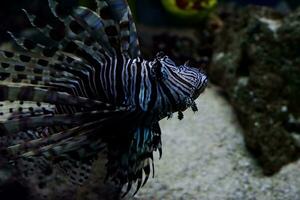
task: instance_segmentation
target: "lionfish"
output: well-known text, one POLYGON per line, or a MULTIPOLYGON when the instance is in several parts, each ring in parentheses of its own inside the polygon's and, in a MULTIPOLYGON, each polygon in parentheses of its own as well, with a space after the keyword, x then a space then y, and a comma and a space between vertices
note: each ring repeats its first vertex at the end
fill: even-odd
POLYGON ((23 49, 19 51, 0 50, 0 152, 1 161, 18 168, 25 177, 38 170, 45 175, 51 173, 51 168, 60 167, 73 183, 82 184, 89 176, 91 165, 99 152, 104 152, 107 156, 107 178, 119 185, 127 185, 127 194, 134 183, 138 190, 147 180, 154 168, 153 159, 153 152, 158 150, 161 157, 161 132, 159 121, 175 112, 179 112, 179 118, 183 117, 182 111, 190 107, 196 112, 197 108, 194 101, 207 86, 207 78, 201 69, 190 67, 188 63, 178 66, 167 56, 159 53, 151 60, 142 59, 136 29, 131 12, 126 0, 95 0, 98 9, 92 10, 86 7, 76 6, 66 11, 62 5, 54 0, 47 0, 54 19, 59 23, 53 24, 49 23, 45 24, 41 23, 38 17, 24 10, 25 14, 32 25, 37 31, 51 42, 46 45, 33 39, 18 37, 9 32, 16 44, 23 49))

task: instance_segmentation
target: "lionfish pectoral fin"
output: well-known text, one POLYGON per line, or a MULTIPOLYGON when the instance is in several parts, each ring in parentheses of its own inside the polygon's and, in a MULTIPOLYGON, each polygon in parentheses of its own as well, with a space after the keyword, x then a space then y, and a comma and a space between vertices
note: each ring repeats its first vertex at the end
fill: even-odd
MULTIPOLYGON (((103 126, 103 123, 111 123, 110 121, 113 117, 102 118, 102 119, 87 121, 81 124, 74 127, 65 129, 63 126, 61 132, 52 132, 55 131, 51 129, 51 133, 46 136, 34 131, 30 132, 20 132, 15 135, 11 135, 5 136, 0 138, 2 144, 1 147, 9 156, 11 161, 20 158, 38 156, 44 156, 50 158, 50 159, 63 157, 69 152, 77 152, 79 156, 88 156, 94 152, 98 152, 103 150, 105 146, 101 138, 101 131, 99 132, 103 126), (29 138, 23 141, 24 136, 29 138), (31 135, 37 136, 31 139, 31 135), (81 147, 85 146, 89 147, 86 149, 81 147)), ((56 122, 53 127, 58 126, 56 122)))
POLYGON ((113 143, 115 144, 108 145, 108 161, 107 165, 108 171, 107 178, 110 178, 120 180, 124 180, 128 184, 126 193, 122 196, 124 196, 130 191, 132 183, 136 184, 136 188, 135 193, 146 183, 151 173, 151 168, 154 171, 154 166, 151 167, 151 162, 153 164, 153 152, 157 147, 160 143, 157 137, 160 137, 159 134, 160 129, 158 123, 152 127, 139 127, 133 130, 133 134, 129 133, 125 134, 133 138, 128 140, 128 143, 124 142, 127 140, 122 140, 121 144, 113 143), (123 149, 122 151, 119 149, 123 149))
POLYGON ((137 192, 138 192, 142 185, 143 177, 143 171, 141 170, 140 169, 137 173, 137 184, 135 192, 134 191, 133 196, 135 196, 137 192))
MULTIPOLYGON (((139 44, 135 26, 131 12, 126 0, 98 0, 98 9, 99 15, 88 8, 74 7, 60 14, 62 1, 47 0, 53 19, 60 23, 54 23, 50 20, 45 20, 46 23, 38 23, 37 16, 23 10, 36 33, 40 34, 47 41, 39 41, 35 38, 15 37, 12 33, 8 32, 18 45, 22 47, 23 52, 12 52, 0 51, 0 105, 0 109, 5 115, 0 120, 0 129, 3 130, 4 136, 0 132, 0 154, 6 152, 11 162, 35 159, 45 174, 50 173, 47 165, 54 165, 65 173, 75 183, 82 183, 89 173, 90 163, 82 163, 81 158, 92 156, 101 151, 109 145, 107 141, 103 142, 101 132, 104 126, 111 125, 128 118, 134 109, 126 106, 113 106, 99 86, 102 80, 99 76, 100 67, 110 64, 107 60, 114 58, 116 52, 121 53, 125 57, 136 58, 140 56, 139 44), (40 163, 40 159, 48 161, 44 164, 40 163), (75 159, 73 154, 76 154, 79 159, 75 159)), ((122 161, 114 160, 112 169, 118 169, 110 173, 115 177, 127 170, 117 168, 119 167, 132 167, 130 183, 137 183, 137 192, 141 186, 146 183, 151 171, 148 159, 153 159, 152 153, 154 149, 161 149, 160 135, 154 136, 150 127, 141 127, 134 133, 136 137, 129 142, 127 150, 131 148, 132 152, 120 152, 122 159, 127 156, 128 160, 122 161), (129 160, 135 162, 134 166, 129 166, 129 160), (147 174, 143 184, 143 173, 147 174), (131 142, 135 144, 130 146, 131 142)), ((128 178, 120 177, 119 182, 124 183, 128 178)))
POLYGON ((121 198, 124 198, 130 191, 132 187, 132 181, 130 181, 127 183, 127 187, 126 192, 123 193, 125 194, 122 194, 121 198))
POLYGON ((150 161, 148 158, 145 165, 143 168, 143 170, 145 174, 144 183, 143 181, 142 187, 146 184, 149 178, 151 172, 150 161))
POLYGON ((80 160, 72 159, 71 158, 59 162, 55 164, 55 167, 60 171, 62 175, 66 177, 69 182, 76 185, 82 185, 90 176, 94 159, 86 159, 80 160))

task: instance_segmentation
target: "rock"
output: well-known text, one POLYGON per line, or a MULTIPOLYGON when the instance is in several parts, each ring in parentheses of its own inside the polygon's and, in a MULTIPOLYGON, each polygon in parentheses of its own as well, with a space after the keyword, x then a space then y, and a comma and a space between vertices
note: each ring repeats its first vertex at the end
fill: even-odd
POLYGON ((214 53, 209 73, 211 80, 222 87, 236 110, 241 123, 245 130, 244 134, 246 145, 257 158, 262 167, 265 174, 270 175, 278 172, 281 167, 299 158, 299 145, 292 133, 296 132, 300 133, 300 109, 297 105, 300 100, 300 66, 300 10, 293 13, 288 16, 284 17, 270 9, 262 7, 248 7, 231 15, 224 19, 224 27, 216 36, 214 53))

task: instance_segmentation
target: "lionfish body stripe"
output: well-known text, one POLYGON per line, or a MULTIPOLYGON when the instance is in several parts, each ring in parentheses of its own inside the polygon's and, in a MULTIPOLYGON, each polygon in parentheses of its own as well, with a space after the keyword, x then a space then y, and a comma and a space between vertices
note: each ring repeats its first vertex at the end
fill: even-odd
POLYGON ((36 16, 24 11, 29 20, 38 33, 46 37, 51 42, 46 45, 27 38, 18 38, 10 33, 15 42, 25 51, 17 52, 0 50, 0 128, 1 132, 0 141, 1 156, 7 159, 8 163, 14 163, 25 176, 30 176, 30 167, 40 165, 39 173, 44 173, 45 168, 53 166, 64 172, 73 183, 81 183, 88 178, 92 162, 100 151, 106 149, 107 159, 107 177, 121 185, 128 184, 128 192, 133 182, 137 184, 137 189, 148 179, 153 163, 153 152, 157 150, 161 153, 161 132, 158 121, 176 112, 180 112, 191 106, 195 107, 194 101, 205 88, 208 80, 201 70, 185 65, 177 66, 169 57, 159 54, 152 60, 143 59, 141 55, 135 25, 132 18, 131 12, 125 0, 96 0, 98 7, 96 12, 84 7, 75 7, 64 13, 60 13, 61 5, 54 0, 49 0, 49 6, 54 18, 64 26, 62 35, 60 28, 52 24, 44 26, 35 23, 36 16), (82 166, 81 172, 75 170, 82 166))

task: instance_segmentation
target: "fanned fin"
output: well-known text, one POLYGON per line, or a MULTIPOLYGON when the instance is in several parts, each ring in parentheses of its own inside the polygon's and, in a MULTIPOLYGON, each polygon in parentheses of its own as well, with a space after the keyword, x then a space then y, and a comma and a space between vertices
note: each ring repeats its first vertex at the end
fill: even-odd
POLYGON ((136 195, 136 194, 139 190, 142 185, 143 177, 143 171, 140 169, 137 173, 137 186, 135 191, 133 195, 133 196, 136 195))
MULTIPOLYGON (((50 9, 57 23, 46 22, 45 26, 38 23, 35 15, 23 10, 35 30, 49 40, 47 45, 22 37, 18 38, 12 33, 8 32, 18 45, 22 47, 23 51, 19 53, 0 50, 0 149, 10 161, 23 163, 24 173, 29 173, 25 169, 27 164, 31 170, 34 165, 40 165, 41 171, 47 171, 48 167, 55 162, 57 167, 63 170, 72 182, 79 184, 88 177, 89 173, 81 168, 90 167, 90 163, 81 162, 83 158, 89 157, 104 149, 106 144, 98 131, 107 123, 112 125, 112 119, 125 120, 133 108, 116 106, 103 101, 103 95, 97 86, 97 75, 100 67, 104 65, 107 58, 117 57, 121 54, 135 59, 140 56, 139 44, 135 26, 129 6, 125 0, 95 0, 98 4, 98 14, 87 8, 77 7, 62 12, 60 4, 54 0, 48 0, 50 9), (76 165, 81 166, 78 170, 73 169, 76 165), (43 160, 48 160, 44 164, 43 160)), ((108 166, 109 175, 114 179, 120 179, 119 184, 129 183, 126 194, 130 191, 132 184, 136 184, 136 192, 146 183, 151 172, 150 165, 153 161, 152 151, 157 149, 161 152, 160 133, 152 130, 152 127, 139 127, 133 134, 133 139, 124 144, 125 152, 109 152, 110 156, 117 156, 117 159, 108 166)))
POLYGON ((52 13, 64 24, 65 30, 64 34, 59 33, 62 31, 54 31, 58 29, 49 25, 49 24, 43 27, 38 27, 34 22, 35 16, 24 10, 25 13, 33 26, 40 30, 47 37, 51 38, 55 45, 50 48, 39 44, 35 44, 34 42, 24 38, 18 39, 10 33, 20 46, 28 50, 38 49, 36 52, 43 52, 44 55, 52 56, 57 50, 61 50, 70 44, 72 40, 76 40, 81 41, 85 44, 90 44, 94 41, 100 45, 99 49, 104 48, 105 51, 114 54, 115 51, 123 53, 133 58, 139 57, 140 55, 139 44, 135 26, 130 9, 126 1, 122 0, 97 1, 98 6, 99 16, 88 8, 80 7, 73 9, 70 15, 61 16, 57 11, 60 5, 54 0, 49 0, 49 5, 52 13), (57 35, 61 35, 58 38, 57 35))
POLYGON ((108 148, 109 156, 109 161, 107 165, 108 169, 108 176, 112 178, 115 181, 119 180, 123 183, 127 183, 127 189, 123 196, 127 195, 133 183, 136 183, 136 189, 134 194, 146 183, 152 171, 154 177, 154 172, 153 151, 158 149, 161 157, 161 148, 160 131, 159 124, 155 123, 152 127, 140 127, 134 130, 133 135, 133 139, 129 149, 123 149, 122 145, 125 145, 125 140, 123 140, 122 144, 113 144, 118 146, 117 148, 113 146, 108 148))
POLYGON ((77 160, 69 159, 65 159, 67 160, 59 161, 56 165, 55 163, 55 168, 56 168, 63 173, 62 174, 66 176, 71 183, 77 185, 81 185, 89 178, 92 168, 93 159, 77 160))
MULTIPOLYGON (((122 52, 127 53, 128 53, 130 57, 135 58, 140 56, 141 55, 137 33, 135 24, 133 20, 132 14, 129 6, 126 0, 105 0, 109 6, 110 12, 113 16, 115 21, 119 22, 120 32, 120 36, 121 46, 122 52)), ((100 8, 100 15, 101 17, 101 12, 105 12, 106 11, 100 8)), ((95 0, 99 2, 101 0, 95 0)))
POLYGON ((145 162, 145 166, 144 164, 143 170, 145 174, 144 183, 143 181, 142 187, 146 184, 150 175, 151 171, 150 163, 150 159, 146 159, 145 162))
MULTIPOLYGON (((30 130, 39 127, 47 127, 67 125, 68 126, 75 126, 89 121, 93 121, 97 119, 101 119, 104 121, 112 118, 113 114, 117 114, 120 111, 117 109, 115 110, 106 110, 96 111, 84 112, 80 112, 69 114, 55 114, 51 113, 38 116, 33 116, 23 117, 15 119, 11 119, 1 123, 0 125, 0 129, 2 133, 13 134, 25 130, 30 130)), ((98 122, 101 123, 101 121, 98 122)))

